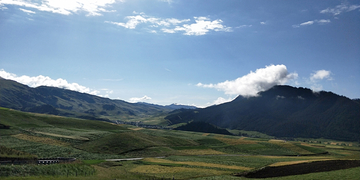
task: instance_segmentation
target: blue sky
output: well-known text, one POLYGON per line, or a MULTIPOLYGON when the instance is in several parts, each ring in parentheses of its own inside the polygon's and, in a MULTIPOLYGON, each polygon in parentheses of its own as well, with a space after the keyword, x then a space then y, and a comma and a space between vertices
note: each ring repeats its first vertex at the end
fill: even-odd
POLYGON ((7 79, 12 79, 33 87, 41 85, 55 86, 131 102, 144 101, 150 103, 165 105, 175 103, 193 105, 203 107, 232 100, 238 95, 253 96, 260 91, 266 90, 277 84, 311 88, 315 91, 323 90, 353 98, 360 98, 360 1, 340 1, 336 0, 320 1, 307 0, 303 1, 233 0, 220 1, 212 0, 71 0, 0 0, 0 76, 7 79))

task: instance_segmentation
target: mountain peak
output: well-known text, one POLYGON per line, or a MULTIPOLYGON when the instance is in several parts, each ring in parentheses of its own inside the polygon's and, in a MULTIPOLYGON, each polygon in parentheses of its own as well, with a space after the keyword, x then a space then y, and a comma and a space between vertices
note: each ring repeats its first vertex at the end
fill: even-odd
POLYGON ((323 138, 354 141, 360 140, 360 110, 360 105, 358 102, 345 97, 337 95, 331 92, 322 91, 318 92, 314 92, 310 89, 306 88, 286 86, 275 86, 268 90, 260 92, 258 96, 248 98, 240 96, 231 102, 196 110, 180 111, 165 117, 173 123, 187 122, 192 120, 197 121, 203 121, 224 128, 254 131, 258 131, 272 136, 285 137, 323 138))

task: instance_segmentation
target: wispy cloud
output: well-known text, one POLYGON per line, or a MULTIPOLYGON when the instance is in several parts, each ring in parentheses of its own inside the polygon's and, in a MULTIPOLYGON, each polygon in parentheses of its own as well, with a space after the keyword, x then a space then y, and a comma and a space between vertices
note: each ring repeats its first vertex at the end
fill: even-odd
POLYGON ((306 21, 308 22, 301 23, 300 26, 312 25, 314 22, 315 21, 306 21))
POLYGON ((67 82, 67 80, 61 78, 55 79, 51 79, 50 77, 41 75, 32 77, 24 75, 20 76, 18 76, 15 74, 7 72, 1 68, 0 73, 0 77, 7 79, 13 80, 31 87, 46 86, 56 87, 63 88, 71 90, 94 95, 98 95, 99 91, 91 89, 87 87, 80 85, 77 83, 71 83, 67 82))
POLYGON ((249 28, 253 26, 251 25, 241 25, 239 26, 235 27, 237 28, 249 28))
POLYGON ((19 7, 20 10, 30 15, 31 14, 35 14, 37 13, 33 11, 20 8, 19 7))
POLYGON ((355 10, 360 8, 360 5, 350 5, 347 3, 342 3, 342 4, 335 6, 337 7, 331 8, 330 7, 320 11, 320 13, 327 14, 325 13, 334 14, 332 15, 336 16, 344 12, 347 12, 355 10))
POLYGON ((211 31, 223 31, 227 32, 231 31, 231 27, 226 27, 221 19, 212 20, 206 17, 194 17, 193 21, 189 19, 164 18, 160 18, 148 16, 143 13, 134 12, 135 16, 129 16, 125 17, 126 22, 120 22, 106 21, 104 22, 120 26, 126 28, 131 29, 135 29, 138 25, 142 24, 146 24, 148 29, 152 30, 149 32, 157 32, 155 29, 159 30, 165 33, 174 33, 181 32, 185 35, 204 35, 211 31))
POLYGON ((4 10, 8 9, 8 8, 4 6, 4 5, 0 3, 0 10, 4 10))
POLYGON ((133 103, 140 102, 144 102, 148 100, 151 100, 152 98, 145 95, 145 96, 138 98, 139 97, 134 97, 129 99, 129 102, 133 103))
POLYGON ((44 11, 66 15, 68 15, 82 11, 87 12, 89 16, 101 16, 103 12, 112 12, 115 10, 106 10, 110 5, 115 3, 125 1, 123 0, 48 0, 44 1, 32 0, 0 0, 0 6, 5 5, 13 5, 30 8, 36 9, 40 11, 44 11))
POLYGON ((257 69, 254 73, 252 70, 249 74, 245 75, 234 80, 227 81, 215 84, 206 84, 198 83, 197 86, 200 87, 210 88, 214 88, 220 91, 224 91, 226 94, 231 95, 254 96, 256 96, 259 91, 263 91, 269 89, 275 85, 282 84, 286 83, 289 80, 298 78, 298 73, 289 73, 285 65, 271 65, 264 68, 257 69))
POLYGON ((298 24, 293 25, 292 27, 294 28, 298 28, 303 26, 307 26, 316 24, 321 25, 327 24, 331 22, 329 19, 322 19, 320 20, 314 20, 308 21, 298 24))

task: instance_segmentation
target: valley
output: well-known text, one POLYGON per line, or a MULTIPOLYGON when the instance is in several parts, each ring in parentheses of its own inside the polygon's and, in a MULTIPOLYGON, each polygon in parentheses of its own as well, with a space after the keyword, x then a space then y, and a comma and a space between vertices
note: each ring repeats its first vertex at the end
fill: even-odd
MULTIPOLYGON (((0 150, 1 161, 15 159, 27 160, 60 157, 76 158, 75 162, 62 164, 40 165, 29 164, 17 165, 0 165, 1 179, 63 179, 182 179, 254 179, 246 174, 268 167, 290 167, 294 165, 306 163, 307 164, 337 160, 342 162, 360 160, 360 148, 358 142, 338 141, 323 139, 311 139, 307 138, 288 140, 267 137, 258 138, 233 135, 163 129, 156 129, 142 128, 126 124, 119 124, 101 121, 89 120, 51 115, 23 112, 5 108, 0 108, 0 124, 2 124, 0 131, 0 150), (110 159, 126 159, 128 158, 137 158, 132 161, 115 161, 110 159)), ((266 179, 340 179, 344 177, 355 180, 359 175, 360 166, 356 165, 324 172, 319 171, 302 174, 268 178, 266 179)))

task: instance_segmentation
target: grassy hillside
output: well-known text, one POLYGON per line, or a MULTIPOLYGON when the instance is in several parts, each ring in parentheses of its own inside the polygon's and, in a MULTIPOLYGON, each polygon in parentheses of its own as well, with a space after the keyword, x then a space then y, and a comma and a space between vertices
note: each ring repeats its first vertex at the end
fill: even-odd
MULTIPOLYGON (((328 140, 305 142, 305 140, 293 142, 267 138, 265 137, 261 139, 238 136, 173 130, 149 129, 141 128, 128 125, 118 125, 97 121, 22 112, 4 108, 0 108, 0 128, 0 158, 38 158, 61 157, 74 157, 78 160, 74 163, 43 166, 25 165, 0 165, 1 179, 16 179, 20 176, 24 179, 147 179, 193 179, 197 178, 202 179, 210 178, 217 179, 232 179, 234 174, 252 171, 268 166, 276 166, 336 159, 360 159, 360 150, 357 143, 333 142, 328 140), (129 157, 138 157, 145 158, 137 161, 123 161, 119 162, 105 161, 105 159, 117 159, 129 157)), ((333 174, 338 178, 354 171, 350 169, 341 171, 340 175, 333 174)), ((308 175, 300 176, 291 176, 302 179, 308 175)), ((319 173, 315 173, 316 177, 324 176, 319 173)))
POLYGON ((84 93, 53 87, 49 87, 41 86, 36 88, 32 88, 14 81, 0 78, 0 106, 23 111, 49 114, 95 120, 116 120, 120 118, 124 119, 135 118, 142 118, 169 112, 176 107, 170 107, 140 103, 130 103, 120 100, 114 100, 84 93))

